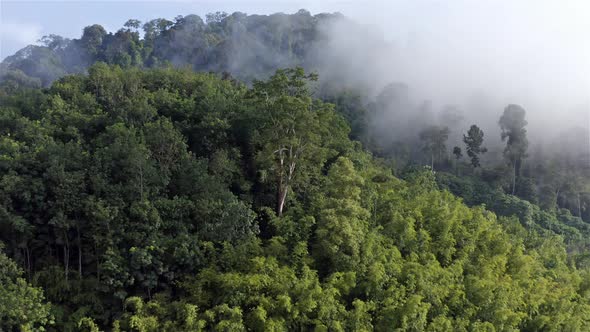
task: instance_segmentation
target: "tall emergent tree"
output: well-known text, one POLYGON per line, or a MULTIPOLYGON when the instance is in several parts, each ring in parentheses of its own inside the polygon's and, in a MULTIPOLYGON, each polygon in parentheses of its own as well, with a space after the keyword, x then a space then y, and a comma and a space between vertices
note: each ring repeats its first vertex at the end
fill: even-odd
POLYGON ((276 184, 276 213, 281 217, 288 194, 297 173, 301 173, 301 169, 305 169, 321 152, 318 132, 321 125, 318 115, 321 113, 316 109, 308 88, 308 82, 318 79, 316 75, 312 74, 306 75, 302 68, 279 70, 267 81, 255 81, 253 92, 256 106, 260 112, 262 128, 254 141, 261 146, 257 158, 264 173, 269 172, 276 184))
POLYGON ((458 160, 463 156, 462 153, 461 148, 457 146, 456 145, 453 149, 453 154, 454 154, 456 159, 458 160))
POLYGON ((461 148, 457 146, 456 145, 453 149, 453 153, 455 157, 455 169, 457 176, 458 174, 458 169, 459 171, 458 163, 459 161, 462 157, 463 156, 461 148))
POLYGON ((434 164, 435 160, 440 161, 445 154, 446 150, 446 142, 449 136, 449 131, 448 127, 431 126, 426 128, 420 132, 420 138, 423 142, 422 150, 430 155, 431 162, 431 166, 434 170, 434 164))
POLYGON ((463 135, 463 140, 466 146, 467 153, 471 160, 471 165, 475 168, 479 167, 480 163, 479 154, 485 153, 487 152, 487 148, 481 146, 483 142, 484 133, 477 125, 472 125, 468 131, 467 135, 463 135))
POLYGON ((513 170, 512 189, 512 194, 515 194, 516 180, 517 176, 519 175, 523 160, 527 157, 528 140, 527 140, 525 127, 527 124, 525 117, 526 112, 520 105, 510 104, 504 110, 504 112, 499 121, 499 124, 502 130, 501 137, 503 141, 507 139, 507 144, 504 152, 504 156, 511 166, 513 170))

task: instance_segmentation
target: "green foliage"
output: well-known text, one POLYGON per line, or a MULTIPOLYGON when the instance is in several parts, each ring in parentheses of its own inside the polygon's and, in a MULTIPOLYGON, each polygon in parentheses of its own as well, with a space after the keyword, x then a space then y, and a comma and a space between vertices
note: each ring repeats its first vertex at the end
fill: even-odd
POLYGON ((319 214, 316 232, 316 250, 319 270, 336 271, 350 271, 360 263, 360 254, 365 235, 368 231, 369 212, 361 206, 360 189, 363 184, 363 178, 357 174, 351 161, 342 156, 333 164, 328 173, 327 183, 322 196, 317 198, 319 214))
POLYGON ((257 15, 248 15, 238 12, 231 14, 220 12, 206 14, 205 20, 196 15, 178 16, 173 21, 163 18, 154 19, 143 23, 131 18, 117 32, 107 32, 101 25, 96 24, 85 27, 80 38, 71 40, 55 35, 44 36, 40 41, 44 46, 30 45, 4 60, 0 69, 10 75, 0 74, 0 81, 9 82, 9 85, 26 83, 30 79, 37 79, 45 86, 67 74, 86 72, 87 68, 100 61, 123 67, 158 68, 172 64, 179 67, 186 66, 199 71, 226 72, 248 81, 268 77, 278 68, 301 65, 313 55, 314 49, 310 44, 321 37, 323 31, 318 27, 334 18, 337 14, 321 14, 313 16, 304 9, 292 15, 276 14, 267 16, 257 15), (143 33, 143 39, 138 30, 141 26, 143 33), (21 79, 22 73, 26 75, 27 79, 21 79))
MULTIPOLYGON (((46 326, 50 326, 53 322, 50 312, 50 304, 45 303, 42 289, 34 287, 22 277, 22 272, 13 261, 4 254, 4 252, 0 252, 0 328, 4 330, 37 331, 44 331, 46 326)), ((0 250, 4 246, 0 243, 0 250)))
POLYGON ((508 139, 505 151, 506 158, 513 163, 518 160, 523 159, 526 155, 526 150, 528 146, 528 141, 526 137, 526 129, 523 128, 528 124, 525 118, 525 111, 521 106, 512 104, 506 107, 499 121, 500 126, 502 130, 502 140, 508 139))
MULTIPOLYGON (((502 177, 485 168, 479 177, 459 177, 417 166, 404 172, 404 181, 393 176, 391 164, 374 158, 348 137, 351 128, 331 104, 312 98, 310 85, 316 79, 299 68, 280 70, 266 81, 256 81, 251 88, 213 74, 198 74, 185 69, 141 70, 99 63, 89 68, 88 75, 68 76, 54 83, 49 89, 6 94, 0 99, 0 239, 6 243, 6 255, 0 255, 0 320, 3 329, 40 330, 45 326, 61 331, 263 331, 315 330, 320 331, 402 331, 589 330, 588 264, 584 239, 590 235, 590 226, 564 209, 543 210, 530 202, 536 194, 532 183, 519 182, 520 197, 504 194, 502 177), (38 286, 52 304, 51 310, 38 286)), ((155 43, 177 24, 190 24, 195 31, 205 25, 193 16, 176 21, 153 21, 145 25, 147 42, 155 43)), ((430 153, 444 155, 447 131, 439 127, 424 137, 430 153)), ((85 31, 84 42, 106 57, 101 45, 111 37, 96 26, 85 31)), ((207 29, 224 30, 229 19, 239 20, 240 16, 210 16, 207 29)), ((139 22, 131 22, 119 36, 136 33, 139 22)))
POLYGON ((504 156, 513 168, 512 194, 514 194, 516 190, 516 180, 519 176, 522 163, 527 156, 528 142, 526 135, 526 129, 524 128, 527 124, 525 117, 526 112, 520 105, 509 104, 504 110, 504 112, 499 121, 499 124, 502 130, 501 137, 503 141, 507 139, 507 144, 504 150, 504 156))
POLYGON ((506 194, 501 190, 490 186, 482 180, 466 177, 460 178, 447 173, 437 173, 437 183, 443 188, 450 191, 456 195, 462 197, 465 202, 470 205, 483 205, 498 215, 507 217, 516 216, 521 223, 526 227, 534 229, 543 233, 547 232, 562 235, 569 247, 573 249, 585 246, 590 235, 590 226, 578 217, 573 216, 567 210, 551 211, 542 210, 539 206, 532 204, 528 201, 515 196, 506 194))
POLYGON ((467 154, 471 159, 471 163, 472 167, 476 168, 480 166, 479 154, 486 153, 487 149, 481 146, 483 142, 484 133, 480 128, 473 124, 468 131, 467 135, 463 135, 463 140, 466 145, 467 154))

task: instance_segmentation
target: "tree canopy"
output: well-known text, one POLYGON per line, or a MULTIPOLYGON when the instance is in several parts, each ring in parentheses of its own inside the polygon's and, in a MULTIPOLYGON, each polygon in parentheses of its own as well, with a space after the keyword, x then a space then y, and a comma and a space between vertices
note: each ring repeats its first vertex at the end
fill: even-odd
MULTIPOLYGON (((393 175, 392 168, 349 139, 350 128, 338 107, 315 98, 310 87, 315 77, 298 68, 282 70, 250 87, 222 75, 195 73, 188 69, 129 69, 98 63, 90 68, 87 75, 71 75, 58 80, 47 89, 19 90, 1 98, 0 182, 0 239, 6 244, 0 288, 0 322, 5 329, 72 331, 325 330, 587 330, 588 326, 587 268, 581 255, 573 265, 565 248, 584 230, 576 217, 564 214, 558 219, 528 202, 497 192, 492 198, 468 196, 456 179, 418 167, 406 172, 403 180, 393 175), (440 186, 463 195, 466 203, 492 207, 497 215, 480 206, 470 207, 440 186)), ((429 143, 444 160, 440 140, 429 143)))
POLYGON ((588 141, 588 130, 572 128, 556 141, 557 149, 543 150, 527 134, 526 110, 514 103, 498 110, 491 129, 477 117, 467 129, 460 106, 436 106, 427 100, 414 100, 409 86, 396 81, 373 93, 342 84, 337 73, 322 82, 311 70, 324 43, 324 25, 340 14, 312 15, 303 9, 295 14, 251 15, 220 12, 146 21, 130 19, 115 33, 97 24, 85 27, 77 40, 51 35, 5 59, 0 66, 0 331, 278 331, 301 330, 334 331, 590 331, 590 254, 590 152, 578 146, 588 141))

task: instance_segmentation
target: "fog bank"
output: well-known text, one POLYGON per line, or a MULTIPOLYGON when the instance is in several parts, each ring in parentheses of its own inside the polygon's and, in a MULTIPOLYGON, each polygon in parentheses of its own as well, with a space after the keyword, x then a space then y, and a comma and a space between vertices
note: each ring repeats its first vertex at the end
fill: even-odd
MULTIPOLYGON (((407 86, 409 97, 416 106, 428 101, 434 116, 448 105, 452 105, 464 115, 465 131, 470 123, 476 123, 489 132, 488 138, 499 140, 497 121, 506 105, 512 103, 521 105, 526 109, 532 143, 546 142, 572 127, 589 127, 590 98, 590 3, 583 1, 553 2, 535 1, 444 1, 418 1, 414 2, 394 2, 390 4, 350 5, 342 11, 349 19, 336 20, 322 27, 326 42, 320 50, 320 73, 327 79, 333 79, 345 85, 359 85, 377 96, 386 85, 392 82, 400 82, 407 86)), ((389 121, 393 122, 402 110, 392 109, 389 121)), ((405 111, 415 113, 414 108, 405 111)))

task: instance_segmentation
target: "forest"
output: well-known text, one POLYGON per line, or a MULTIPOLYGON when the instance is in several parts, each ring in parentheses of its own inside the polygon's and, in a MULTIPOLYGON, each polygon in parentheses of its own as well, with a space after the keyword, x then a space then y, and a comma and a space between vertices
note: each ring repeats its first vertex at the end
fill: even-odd
POLYGON ((497 110, 493 122, 469 123, 459 107, 448 105, 440 109, 412 95, 410 86, 394 80, 375 93, 364 85, 344 85, 318 61, 318 47, 328 38, 324 26, 335 20, 350 22, 339 14, 311 14, 304 9, 294 14, 258 15, 211 13, 204 20, 195 15, 141 22, 133 19, 113 34, 97 24, 85 28, 79 40, 51 35, 5 59, 0 66, 0 331, 531 331, 590 331, 590 152, 587 126, 567 128, 553 140, 554 146, 537 144, 527 129, 530 113, 516 101, 497 110))

